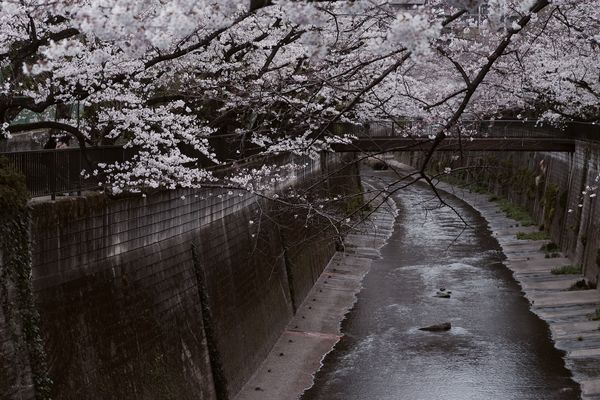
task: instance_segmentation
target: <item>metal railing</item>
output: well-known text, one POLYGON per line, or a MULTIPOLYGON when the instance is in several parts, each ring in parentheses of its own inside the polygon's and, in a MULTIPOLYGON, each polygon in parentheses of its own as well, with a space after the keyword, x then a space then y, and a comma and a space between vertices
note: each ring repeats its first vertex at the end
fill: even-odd
POLYGON ((82 191, 97 188, 99 183, 99 178, 95 176, 83 177, 83 171, 88 170, 98 163, 109 163, 126 160, 130 155, 127 149, 117 146, 88 147, 84 152, 79 148, 27 151, 0 153, 0 156, 7 158, 11 166, 25 177, 26 185, 32 197, 51 196, 53 201, 58 194, 69 194, 76 193, 80 195, 82 191))
MULTIPOLYGON (((88 177, 82 176, 82 171, 90 172, 99 162, 107 164, 129 160, 133 157, 134 149, 117 146, 88 147, 84 152, 79 148, 10 152, 0 153, 0 156, 6 157, 14 169, 25 176, 27 187, 32 197, 51 196, 52 200, 59 194, 80 194, 84 190, 97 189, 101 178, 92 174, 88 177)), ((600 125, 579 123, 572 123, 561 129, 549 126, 540 125, 535 121, 507 120, 496 120, 494 121, 460 121, 461 134, 473 137, 515 138, 538 137, 552 137, 594 141, 600 141, 600 125)), ((424 126, 421 121, 412 120, 402 121, 374 121, 361 125, 336 123, 331 129, 337 134, 349 134, 362 138, 417 136, 426 137, 435 134, 440 127, 434 126, 424 126)), ((227 171, 221 166, 216 166, 221 171, 216 175, 223 174, 227 171)))
MULTIPOLYGON (((461 135, 473 137, 498 137, 513 138, 536 137, 554 137, 600 141, 600 125, 589 123, 571 123, 561 128, 539 123, 535 121, 511 120, 501 119, 503 120, 485 120, 479 121, 471 120, 461 121, 458 125, 461 135)), ((360 125, 345 123, 336 124, 332 129, 335 134, 349 134, 360 138, 377 137, 400 137, 404 136, 417 137, 428 137, 436 134, 441 126, 437 125, 426 125, 420 120, 407 120, 391 121, 373 121, 360 125)), ((458 131, 454 130, 448 136, 457 136, 458 131)))

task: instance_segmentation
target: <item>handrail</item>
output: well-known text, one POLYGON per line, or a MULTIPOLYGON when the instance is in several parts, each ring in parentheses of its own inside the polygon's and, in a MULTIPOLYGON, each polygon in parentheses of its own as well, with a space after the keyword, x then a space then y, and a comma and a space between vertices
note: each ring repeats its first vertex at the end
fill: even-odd
MULTIPOLYGON (((49 196, 54 200, 57 194, 75 192, 80 195, 83 190, 97 188, 101 178, 94 176, 83 178, 82 171, 94 164, 120 162, 131 159, 134 150, 116 146, 87 147, 85 151, 77 148, 5 152, 0 155, 8 158, 11 165, 19 172, 25 176, 27 186, 32 197, 49 196)), ((460 126, 471 130, 469 137, 519 138, 530 139, 535 137, 558 138, 565 138, 590 141, 600 141, 600 125, 591 123, 573 123, 566 125, 563 129, 547 126, 539 126, 537 120, 482 120, 481 121, 469 120, 461 121, 460 126)), ((409 136, 406 127, 420 133, 415 137, 426 137, 436 132, 439 127, 429 126, 418 126, 422 121, 412 120, 402 120, 398 121, 383 120, 361 125, 338 123, 332 127, 333 133, 354 135, 360 138, 387 138, 409 136)), ((234 171, 244 166, 252 165, 256 160, 240 165, 235 164, 231 167, 215 166, 211 168, 221 175, 228 170, 234 171)))
POLYGON ((91 163, 124 161, 127 157, 127 150, 119 146, 100 146, 87 148, 84 153, 80 148, 49 149, 0 153, 0 156, 7 158, 11 166, 25 177, 26 185, 32 197, 50 196, 53 201, 58 193, 76 193, 80 195, 83 190, 97 188, 100 180, 94 176, 84 179, 81 172, 91 163))
MULTIPOLYGON (((543 124, 536 120, 495 119, 497 120, 461 120, 458 125, 461 129, 461 136, 484 137, 492 136, 513 137, 557 137, 596 141, 600 141, 600 124, 581 122, 571 122, 560 128, 543 124)), ((426 125, 423 121, 414 119, 394 120, 375 120, 359 125, 348 123, 338 123, 331 129, 336 133, 354 135, 360 137, 387 137, 410 136, 425 137, 436 134, 441 125, 426 125)))

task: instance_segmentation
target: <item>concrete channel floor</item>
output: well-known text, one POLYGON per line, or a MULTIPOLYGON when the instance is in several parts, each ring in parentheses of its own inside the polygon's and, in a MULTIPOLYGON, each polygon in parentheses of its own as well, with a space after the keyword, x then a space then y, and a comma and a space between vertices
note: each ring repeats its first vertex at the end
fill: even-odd
POLYGON ((540 249, 544 241, 520 240, 516 238, 516 232, 534 232, 535 228, 518 226, 517 222, 506 217, 495 203, 489 201, 489 196, 470 192, 441 182, 437 187, 462 199, 478 211, 488 222, 491 230, 501 246, 507 258, 505 263, 513 272, 515 279, 519 282, 526 297, 530 302, 532 311, 548 323, 556 347, 565 352, 565 365, 571 370, 574 380, 581 385, 583 400, 600 400, 600 321, 590 321, 589 315, 600 306, 600 294, 597 289, 588 290, 570 291, 566 290, 576 281, 582 279, 582 276, 552 274, 551 269, 574 263, 565 257, 545 258, 544 252, 540 249))
POLYGON ((363 279, 370 269, 373 260, 379 258, 379 250, 392 234, 396 213, 395 203, 390 201, 372 214, 370 221, 365 221, 345 238, 346 252, 336 252, 265 360, 235 398, 235 400, 293 400, 299 398, 304 391, 312 386, 315 373, 319 370, 323 359, 341 338, 341 323, 356 301, 356 295, 361 289, 363 279))

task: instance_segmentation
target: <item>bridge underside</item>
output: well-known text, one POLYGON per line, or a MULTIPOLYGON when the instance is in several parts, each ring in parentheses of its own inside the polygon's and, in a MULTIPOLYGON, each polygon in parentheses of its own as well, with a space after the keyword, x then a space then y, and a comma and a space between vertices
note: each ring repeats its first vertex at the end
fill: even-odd
MULTIPOLYGON (((560 139, 548 137, 527 137, 525 138, 464 138, 460 140, 453 138, 445 139, 435 150, 440 151, 532 151, 555 152, 575 152, 575 141, 571 139, 560 139)), ((360 138, 349 144, 335 144, 331 146, 335 152, 384 152, 391 151, 404 152, 429 151, 432 147, 432 140, 423 138, 369 137, 371 138, 360 138)))

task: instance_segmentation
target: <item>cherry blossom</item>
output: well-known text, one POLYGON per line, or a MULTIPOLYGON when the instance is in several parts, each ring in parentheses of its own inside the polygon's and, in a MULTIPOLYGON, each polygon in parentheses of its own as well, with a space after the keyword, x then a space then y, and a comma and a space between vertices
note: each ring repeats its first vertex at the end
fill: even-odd
POLYGON ((103 187, 115 193, 153 188, 197 187, 215 181, 214 168, 235 167, 228 184, 258 191, 265 176, 276 173, 272 167, 254 167, 274 155, 286 153, 315 158, 334 143, 346 143, 353 139, 351 126, 375 120, 392 120, 404 127, 403 135, 428 135, 438 144, 450 135, 469 134, 466 121, 511 116, 521 116, 558 123, 571 120, 597 122, 599 113, 600 77, 600 8, 595 0, 432 0, 421 6, 398 9, 386 3, 360 1, 118 0, 81 0, 77 1, 5 0, 0 3, 0 136, 42 128, 60 130, 74 136, 82 147, 115 144, 134 150, 131 160, 96 167, 96 172, 105 177, 103 187), (23 111, 41 114, 62 106, 72 110, 57 114, 55 119, 22 124, 14 122, 23 111))

